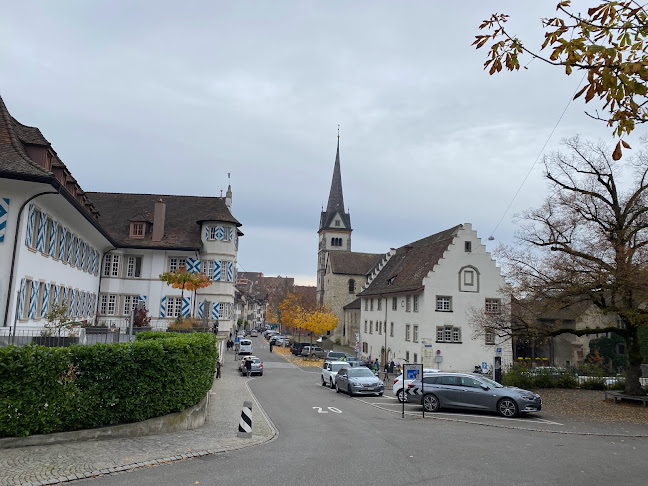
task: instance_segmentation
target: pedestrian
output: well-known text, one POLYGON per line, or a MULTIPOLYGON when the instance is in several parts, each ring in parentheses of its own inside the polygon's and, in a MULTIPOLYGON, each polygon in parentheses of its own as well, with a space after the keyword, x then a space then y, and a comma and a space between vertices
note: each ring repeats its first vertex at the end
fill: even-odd
POLYGON ((272 352, 273 346, 273 342, 271 341, 269 344, 269 350, 271 354, 272 352))
POLYGON ((385 361, 384 367, 383 370, 385 374, 387 374, 389 370, 389 367, 387 362, 385 361))
POLYGON ((221 362, 221 358, 219 357, 217 360, 217 371, 216 378, 219 379, 221 378, 221 366, 222 366, 221 362))
POLYGON ((247 374, 247 378, 251 376, 252 360, 251 358, 247 358, 245 362, 245 366, 247 374))
POLYGON ((389 365, 389 369, 388 372, 390 373, 394 373, 395 364, 393 360, 392 360, 389 365))
POLYGON ((375 373, 377 373, 379 369, 379 362, 377 357, 373 365, 373 369, 375 373))

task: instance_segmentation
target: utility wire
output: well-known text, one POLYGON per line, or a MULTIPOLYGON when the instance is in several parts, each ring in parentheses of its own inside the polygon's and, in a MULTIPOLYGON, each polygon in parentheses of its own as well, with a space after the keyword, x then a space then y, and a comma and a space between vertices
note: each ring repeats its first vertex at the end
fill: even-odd
POLYGON ((541 149, 515 194, 488 239, 489 240, 494 240, 493 236, 514 202, 538 161, 558 126, 579 89, 587 73, 585 73, 575 89, 574 93, 570 98, 568 102, 541 149))

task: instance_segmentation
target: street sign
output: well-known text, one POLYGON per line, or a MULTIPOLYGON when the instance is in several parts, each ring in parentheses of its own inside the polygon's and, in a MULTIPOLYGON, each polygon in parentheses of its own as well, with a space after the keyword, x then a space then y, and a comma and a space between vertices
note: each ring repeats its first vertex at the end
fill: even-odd
POLYGON ((240 342, 240 338, 237 336, 234 341, 235 343, 239 343, 240 342))
POLYGON ((503 354, 502 353, 502 349, 503 348, 500 347, 496 348, 496 353, 499 355, 503 354))
MULTIPOLYGON (((423 380, 423 364, 403 364, 403 390, 406 395, 423 394, 421 388, 415 387, 410 388, 406 386, 405 380, 421 380, 421 385, 423 388, 422 378, 423 380)), ((405 413, 405 399, 402 402, 402 416, 404 419, 405 413)))
POLYGON ((414 380, 418 378, 419 372, 419 370, 417 369, 408 369, 406 379, 410 380, 414 380))
POLYGON ((482 362, 482 372, 485 374, 487 372, 488 366, 487 362, 482 362))

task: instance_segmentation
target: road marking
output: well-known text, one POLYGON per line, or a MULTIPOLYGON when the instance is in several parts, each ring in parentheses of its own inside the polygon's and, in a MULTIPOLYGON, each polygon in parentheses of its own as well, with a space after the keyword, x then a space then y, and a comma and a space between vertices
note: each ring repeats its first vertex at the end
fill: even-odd
POLYGON ((327 407, 328 410, 323 410, 323 408, 321 407, 312 407, 312 409, 314 409, 318 411, 318 413, 328 413, 328 411, 339 414, 343 413, 342 411, 335 407, 327 407))

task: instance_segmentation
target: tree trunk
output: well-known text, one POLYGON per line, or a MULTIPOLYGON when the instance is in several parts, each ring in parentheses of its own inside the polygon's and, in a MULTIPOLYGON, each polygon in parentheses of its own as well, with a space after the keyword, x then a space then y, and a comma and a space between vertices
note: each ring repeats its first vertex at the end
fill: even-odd
POLYGON ((628 360, 626 372, 625 394, 634 396, 645 395, 646 391, 641 386, 640 379, 640 371, 643 360, 638 333, 638 328, 635 326, 627 326, 625 337, 627 349, 627 356, 628 360))

